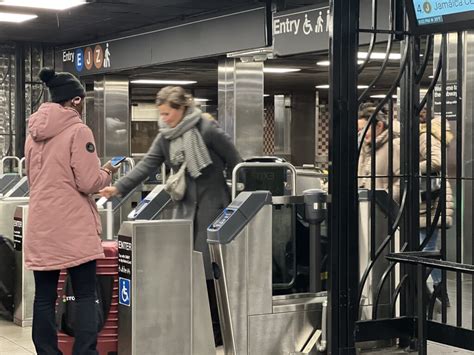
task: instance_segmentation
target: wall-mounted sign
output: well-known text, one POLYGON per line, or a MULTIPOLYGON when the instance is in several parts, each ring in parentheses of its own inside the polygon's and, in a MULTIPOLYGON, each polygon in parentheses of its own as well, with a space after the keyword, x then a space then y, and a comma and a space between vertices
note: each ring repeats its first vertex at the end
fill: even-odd
MULTIPOLYGON (((282 56, 323 51, 329 50, 329 32, 332 25, 332 21, 329 8, 329 1, 322 2, 318 5, 280 12, 276 12, 273 17, 273 39, 274 53, 278 56, 282 56)), ((383 1, 378 4, 377 10, 378 24, 378 29, 385 30, 389 30, 389 1, 383 1)), ((372 0, 361 0, 360 5, 360 28, 371 28, 371 22, 372 0), (362 14, 368 14, 368 16, 362 16, 362 14)), ((362 32, 359 36, 359 44, 364 45, 370 42, 370 34, 362 32)), ((388 37, 378 35, 378 41, 386 41, 388 37)))
POLYGON ((80 76, 126 69, 167 63, 225 54, 229 52, 257 48, 266 46, 266 11, 265 6, 239 12, 191 22, 171 27, 159 29, 140 34, 117 38, 106 41, 73 48, 64 49, 57 53, 57 63, 63 63, 62 70, 70 72, 80 76))
POLYGON ((407 10, 410 22, 410 29, 415 33, 440 33, 456 31, 474 28, 474 0, 406 0, 407 10))
POLYGON ((279 56, 309 52, 307 50, 314 51, 323 50, 328 48, 329 32, 331 22, 329 6, 308 8, 295 12, 286 12, 276 13, 273 18, 274 53, 279 56))
MULTIPOLYGON (((457 118, 457 81, 446 81, 446 116, 447 120, 455 121, 457 118)), ((433 102, 434 104, 433 115, 441 117, 442 90, 441 84, 437 84, 434 89, 434 98, 433 102)))

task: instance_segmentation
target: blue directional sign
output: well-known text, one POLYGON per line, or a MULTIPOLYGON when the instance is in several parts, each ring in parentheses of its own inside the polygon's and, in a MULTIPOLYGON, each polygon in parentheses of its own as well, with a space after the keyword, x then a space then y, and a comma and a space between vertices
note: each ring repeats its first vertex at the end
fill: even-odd
POLYGON ((74 61, 75 63, 75 67, 78 72, 80 72, 83 70, 84 64, 84 54, 82 49, 77 49, 75 52, 75 57, 74 61))
POLYGON ((121 278, 119 278, 119 304, 130 307, 131 299, 131 284, 129 279, 121 278))

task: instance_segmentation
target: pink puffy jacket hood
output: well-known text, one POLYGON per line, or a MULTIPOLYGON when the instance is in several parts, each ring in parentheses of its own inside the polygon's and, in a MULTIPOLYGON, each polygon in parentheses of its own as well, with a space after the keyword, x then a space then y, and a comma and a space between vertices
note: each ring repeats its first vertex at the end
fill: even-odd
POLYGON ((29 133, 25 146, 26 167, 30 190, 29 212, 24 243, 26 266, 34 270, 56 270, 76 266, 103 257, 103 251, 100 238, 101 226, 96 206, 90 195, 111 183, 109 173, 100 169, 100 163, 96 152, 94 138, 92 132, 82 121, 78 113, 73 108, 65 108, 55 103, 45 103, 29 118, 29 133))
POLYGON ((77 111, 70 108, 65 108, 58 104, 52 103, 46 103, 41 105, 37 112, 30 116, 28 127, 30 135, 35 142, 39 142, 56 136, 63 131, 73 125, 83 123, 77 111))

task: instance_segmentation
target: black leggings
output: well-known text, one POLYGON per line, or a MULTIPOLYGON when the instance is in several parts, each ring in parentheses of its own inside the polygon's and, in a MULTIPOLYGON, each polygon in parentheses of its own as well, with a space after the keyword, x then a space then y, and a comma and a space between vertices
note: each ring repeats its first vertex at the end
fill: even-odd
MULTIPOLYGON (((75 341, 73 351, 73 355, 99 355, 96 350, 97 340, 97 314, 95 306, 96 268, 96 262, 92 261, 67 270, 71 278, 75 299, 77 305, 75 319, 75 341)), ((55 308, 57 297, 57 288, 60 270, 52 271, 34 271, 35 285, 36 288, 35 293, 32 336, 35 347, 38 355, 63 355, 58 346, 57 330, 55 320, 55 308)))

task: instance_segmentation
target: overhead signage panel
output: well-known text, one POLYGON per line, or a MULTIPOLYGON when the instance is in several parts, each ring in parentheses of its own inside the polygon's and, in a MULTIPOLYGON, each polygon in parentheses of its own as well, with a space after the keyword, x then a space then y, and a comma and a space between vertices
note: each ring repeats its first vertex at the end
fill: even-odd
POLYGON ((57 53, 57 62, 62 63, 62 70, 70 72, 80 76, 117 71, 127 69, 214 56, 224 54, 229 52, 264 47, 266 43, 266 11, 264 7, 258 8, 196 21, 139 34, 116 38, 106 41, 62 50, 57 53))
MULTIPOLYGON (((273 41, 274 53, 278 56, 283 56, 324 51, 328 51, 329 47, 329 33, 332 23, 328 1, 313 6, 278 12, 273 15, 273 41)), ((378 24, 378 29, 388 30, 389 25, 388 21, 389 15, 389 1, 383 1, 378 4, 377 10, 378 24)), ((360 16, 360 28, 371 28, 371 18, 372 0, 361 0, 360 9, 361 14, 369 14, 369 16, 360 16)), ((366 33, 361 33, 359 37, 359 45, 369 44, 371 35, 366 33)), ((387 41, 387 36, 378 36, 378 41, 387 41)))

